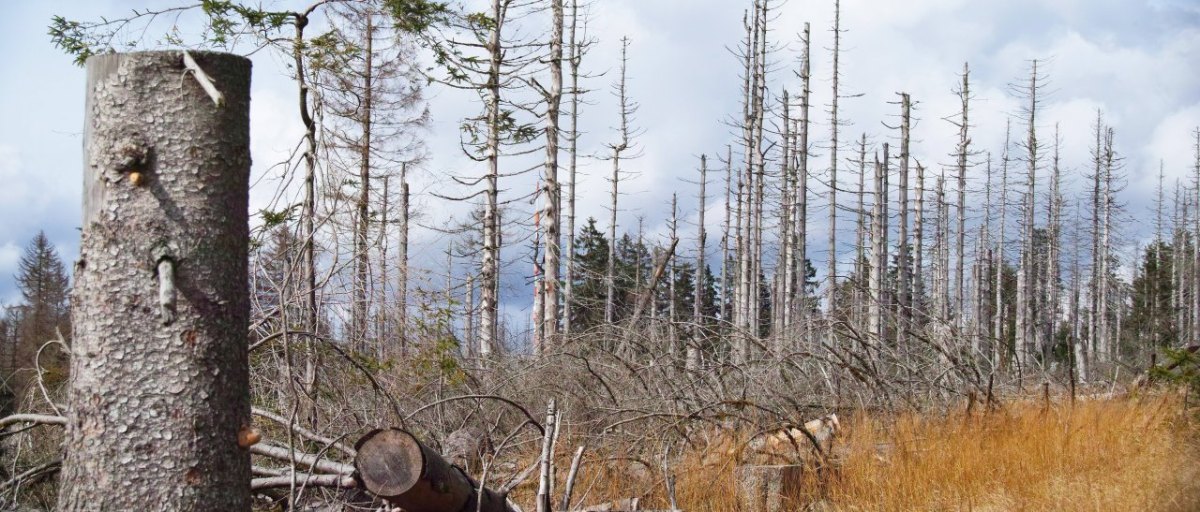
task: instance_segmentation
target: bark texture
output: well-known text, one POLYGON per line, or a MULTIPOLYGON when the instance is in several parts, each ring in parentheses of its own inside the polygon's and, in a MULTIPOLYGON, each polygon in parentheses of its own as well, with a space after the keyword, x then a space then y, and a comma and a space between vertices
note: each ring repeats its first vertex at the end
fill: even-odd
POLYGON ((99 55, 89 59, 85 128, 84 213, 82 240, 72 300, 74 325, 68 419, 59 510, 128 510, 145 509, 205 511, 249 510, 250 453, 237 445, 238 431, 250 423, 247 346, 249 301, 247 284, 250 60, 230 54, 193 53, 224 97, 223 107, 215 104, 190 74, 185 74, 181 51, 99 55))

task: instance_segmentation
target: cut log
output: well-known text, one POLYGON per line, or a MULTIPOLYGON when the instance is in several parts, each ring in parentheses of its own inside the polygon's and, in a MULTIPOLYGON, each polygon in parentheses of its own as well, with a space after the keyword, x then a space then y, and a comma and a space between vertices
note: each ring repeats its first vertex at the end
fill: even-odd
POLYGON ((488 489, 482 489, 482 501, 480 505, 479 485, 461 469, 450 464, 436 452, 423 444, 413 435, 402 429, 376 429, 360 439, 356 446, 355 468, 364 488, 407 512, 438 512, 468 510, 486 512, 515 512, 504 495, 488 489))
POLYGON ((735 479, 737 484, 738 502, 742 504, 743 510, 751 510, 759 512, 779 512, 798 509, 796 501, 799 497, 799 492, 805 466, 795 465, 779 465, 777 466, 740 466, 735 469, 735 479))
POLYGON ((491 451, 491 444, 486 432, 480 429, 471 427, 465 427, 451 433, 442 444, 445 458, 450 464, 464 469, 470 473, 479 472, 483 456, 491 451))

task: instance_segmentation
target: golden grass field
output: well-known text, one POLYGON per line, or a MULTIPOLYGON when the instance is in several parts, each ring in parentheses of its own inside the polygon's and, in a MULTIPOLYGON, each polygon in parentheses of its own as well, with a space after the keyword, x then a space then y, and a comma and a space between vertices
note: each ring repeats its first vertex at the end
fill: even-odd
MULTIPOLYGON (((1200 436, 1196 421, 1187 419, 1177 394, 1066 403, 1012 402, 986 413, 978 409, 969 416, 963 411, 936 417, 917 413, 882 416, 859 414, 842 419, 843 430, 836 441, 837 469, 818 476, 814 471, 795 484, 801 491, 791 510, 854 511, 1200 511, 1200 436)), ((686 454, 674 469, 678 506, 686 512, 699 511, 733 512, 751 510, 738 502, 732 468, 736 463, 732 454, 716 464, 699 449, 686 454)), ((624 497, 641 496, 641 509, 668 509, 660 472, 639 481, 619 469, 605 469, 586 463, 576 492, 576 503, 593 504, 624 497)))

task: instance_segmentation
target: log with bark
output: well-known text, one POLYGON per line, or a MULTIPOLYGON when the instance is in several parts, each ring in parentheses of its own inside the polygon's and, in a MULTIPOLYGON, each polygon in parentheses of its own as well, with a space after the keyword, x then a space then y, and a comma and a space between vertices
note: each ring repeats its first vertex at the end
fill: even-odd
POLYGON ((460 468, 450 464, 436 452, 424 445, 413 435, 403 430, 391 428, 374 430, 359 440, 355 447, 357 454, 354 463, 358 477, 366 490, 409 512, 444 512, 448 511, 513 512, 518 511, 507 500, 504 493, 482 488, 460 468))

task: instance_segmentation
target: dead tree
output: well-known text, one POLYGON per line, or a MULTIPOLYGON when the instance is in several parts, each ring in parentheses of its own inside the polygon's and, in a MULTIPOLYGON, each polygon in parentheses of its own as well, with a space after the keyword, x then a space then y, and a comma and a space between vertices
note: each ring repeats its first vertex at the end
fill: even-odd
POLYGON ((693 294, 692 329, 691 338, 686 350, 686 368, 693 371, 699 367, 700 359, 700 344, 704 334, 704 325, 703 306, 705 283, 705 278, 707 274, 705 258, 706 246, 705 212, 706 206, 707 160, 706 155, 701 155, 700 166, 700 181, 697 229, 697 252, 695 270, 693 274, 693 294))
POLYGON ((559 124, 563 77, 563 27, 564 17, 562 0, 550 0, 550 10, 552 19, 549 57, 550 85, 542 91, 547 105, 545 119, 546 159, 543 173, 545 202, 543 217, 545 236, 545 255, 543 285, 543 324, 542 328, 543 344, 553 343, 557 336, 559 303, 557 287, 559 282, 561 201, 558 181, 559 159, 559 124))
POLYGON ((837 236, 838 138, 839 121, 838 114, 840 68, 839 69, 840 46, 840 0, 835 0, 834 22, 832 30, 834 39, 832 50, 832 89, 830 113, 830 128, 831 132, 830 149, 829 194, 828 200, 829 206, 829 253, 827 273, 827 295, 826 312, 831 315, 835 309, 835 290, 837 267, 837 236))
POLYGON ((909 234, 909 165, 910 155, 909 151, 911 108, 911 99, 907 93, 901 93, 901 129, 898 195, 898 307, 897 332, 898 344, 902 347, 907 347, 907 337, 911 327, 912 309, 912 265, 909 252, 910 245, 909 234))
POLYGON ((629 98, 627 92, 627 70, 628 58, 627 53, 630 42, 628 38, 622 38, 620 74, 614 88, 619 101, 619 109, 620 125, 618 129, 618 141, 608 145, 611 152, 612 174, 609 179, 611 187, 608 256, 606 272, 605 321, 610 325, 615 322, 616 262, 616 238, 619 190, 619 185, 622 175, 620 163, 623 158, 633 158, 624 155, 631 149, 632 143, 631 118, 638 108, 629 98))
POLYGON ((249 510, 250 453, 237 445, 239 432, 250 425, 247 335, 249 314, 248 273, 249 106, 250 60, 227 54, 171 51, 98 55, 88 60, 83 231, 72 302, 75 330, 59 510, 134 509, 149 504, 175 510, 249 510))
POLYGON ((955 302, 954 306, 956 325, 960 330, 964 327, 963 318, 966 313, 964 276, 965 272, 966 198, 966 181, 969 162, 971 139, 969 133, 969 108, 970 100, 969 65, 964 61, 961 88, 956 92, 961 103, 961 113, 957 125, 959 129, 959 140, 956 148, 957 164, 957 212, 955 282, 955 302))

